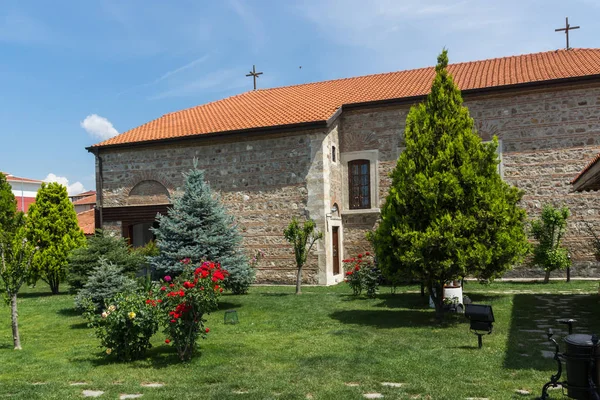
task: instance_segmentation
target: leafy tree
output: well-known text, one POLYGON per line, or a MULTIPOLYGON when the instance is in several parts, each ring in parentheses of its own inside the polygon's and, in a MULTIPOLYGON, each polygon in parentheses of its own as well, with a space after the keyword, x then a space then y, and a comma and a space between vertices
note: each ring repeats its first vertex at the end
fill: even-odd
POLYGON ((120 268, 124 273, 133 277, 140 269, 143 265, 146 259, 145 253, 130 248, 127 242, 124 238, 119 237, 106 233, 101 230, 97 230, 95 234, 87 239, 87 246, 81 247, 72 251, 69 257, 69 270, 67 279, 72 292, 79 291, 86 283, 93 269, 98 266, 102 258, 120 268))
POLYGON ((35 273, 34 280, 41 279, 49 284, 53 294, 57 294, 59 290, 59 284, 66 276, 68 264, 68 256, 72 250, 85 245, 85 237, 78 224, 73 205, 69 200, 66 187, 58 183, 43 183, 37 194, 35 203, 29 207, 27 236, 39 249, 34 258, 33 262, 35 273))
POLYGON ((307 257, 316 241, 323 238, 323 233, 316 231, 316 226, 313 220, 306 220, 301 228, 298 221, 295 217, 284 231, 284 236, 287 241, 291 243, 294 249, 296 266, 297 266, 296 294, 301 294, 301 289, 302 269, 306 263, 307 257))
POLYGON ((16 202, 14 194, 12 193, 12 189, 6 178, 4 174, 0 172, 0 235, 7 231, 9 226, 14 222, 16 211, 16 202))
POLYGON ((471 275, 481 280, 490 280, 498 276, 525 255, 528 249, 524 226, 526 212, 517 205, 522 196, 520 191, 503 182, 497 170, 498 161, 496 153, 497 139, 485 145, 473 129, 473 122, 466 107, 462 106, 461 94, 447 70, 448 58, 445 49, 439 56, 431 92, 423 103, 412 107, 407 118, 405 132, 406 149, 401 154, 391 175, 392 183, 381 213, 381 220, 377 229, 369 235, 376 251, 378 265, 389 280, 408 278, 423 281, 435 303, 437 319, 443 318, 443 287, 445 282, 471 275))
POLYGON ((21 350, 21 346, 18 323, 17 296, 20 289, 24 282, 30 277, 32 270, 31 265, 36 249, 26 238, 24 219, 23 213, 18 213, 13 217, 15 221, 8 221, 7 224, 11 224, 12 230, 9 232, 5 231, 0 240, 0 281, 2 284, 0 290, 4 293, 6 302, 11 305, 11 310, 12 330, 14 346, 14 350, 21 350))
POLYGON ((174 199, 173 206, 166 215, 158 215, 159 227, 153 230, 156 236, 156 243, 160 250, 160 254, 151 260, 151 264, 159 271, 166 274, 177 275, 182 272, 184 266, 180 261, 186 258, 196 261, 207 260, 218 262, 230 273, 224 283, 224 287, 235 293, 246 293, 255 277, 255 272, 249 265, 247 260, 240 247, 242 238, 237 229, 232 216, 228 215, 218 198, 214 196, 204 178, 204 172, 194 168, 185 175, 184 192, 182 196, 174 199))
POLYGON ((533 250, 533 264, 544 267, 545 275, 544 283, 548 283, 551 271, 566 268, 570 266, 571 262, 566 248, 561 246, 561 241, 566 231, 567 224, 567 220, 569 216, 569 210, 566 206, 558 209, 549 204, 545 204, 543 208, 540 218, 531 222, 531 231, 533 238, 537 240, 533 250))

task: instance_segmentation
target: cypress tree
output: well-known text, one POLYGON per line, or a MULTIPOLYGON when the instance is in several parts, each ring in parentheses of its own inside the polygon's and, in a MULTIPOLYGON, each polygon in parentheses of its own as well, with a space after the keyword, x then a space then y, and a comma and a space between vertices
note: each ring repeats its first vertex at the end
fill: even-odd
POLYGON ((255 275, 240 247, 242 238, 238 231, 232 216, 228 215, 218 198, 214 196, 204 178, 204 174, 202 170, 192 169, 185 175, 184 191, 182 196, 174 199, 173 206, 166 215, 158 215, 159 227, 153 230, 156 236, 156 243, 161 253, 152 259, 151 263, 160 273, 175 275, 179 274, 183 269, 182 259, 189 258, 195 262, 202 260, 218 261, 230 274, 224 283, 225 288, 235 293, 246 293, 255 275))
POLYGON ((378 264, 389 279, 407 278, 418 279, 424 282, 436 306, 436 317, 443 317, 443 287, 445 282, 471 275, 482 280, 490 280, 500 275, 523 257, 529 249, 524 227, 526 212, 517 205, 523 193, 503 182, 497 170, 497 138, 485 145, 473 129, 473 122, 466 107, 462 106, 461 94, 447 70, 448 58, 445 49, 439 56, 431 91, 424 102, 412 107, 407 118, 405 131, 406 149, 401 154, 391 175, 392 181, 389 193, 382 208, 380 225, 370 236, 376 251, 378 264))
POLYGON ((4 233, 8 231, 10 226, 13 224, 16 213, 16 200, 11 187, 6 178, 4 174, 0 172, 0 237, 4 233))
POLYGON ((28 239, 40 249, 35 255, 33 262, 33 268, 35 273, 34 280, 41 279, 49 285, 53 294, 58 294, 60 282, 66 277, 68 264, 68 256, 72 250, 85 245, 85 237, 79 226, 73 205, 69 200, 66 187, 58 183, 43 183, 37 194, 35 203, 30 206, 28 214, 27 231, 28 239))

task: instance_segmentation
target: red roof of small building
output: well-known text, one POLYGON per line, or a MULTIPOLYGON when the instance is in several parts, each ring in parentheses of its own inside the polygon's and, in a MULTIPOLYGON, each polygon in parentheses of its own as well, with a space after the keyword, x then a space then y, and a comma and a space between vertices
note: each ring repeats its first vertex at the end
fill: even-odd
MULTIPOLYGON (((425 95, 429 92, 435 73, 434 67, 417 69, 282 87, 250 91, 218 101, 171 113, 92 146, 97 147, 136 143, 217 133, 326 121, 343 105, 358 104, 367 102, 408 98, 425 95)), ((600 49, 570 49, 452 64, 448 68, 459 88, 465 90, 507 87, 521 84, 600 75, 600 49)))
MULTIPOLYGON (((96 196, 95 191, 93 195, 91 195, 87 196, 81 199, 74 202, 73 201, 73 205, 83 205, 96 204, 96 196)), ((80 196, 79 194, 77 197, 80 196)))
POLYGON ((7 181, 11 182, 15 182, 34 183, 41 183, 44 182, 40 180, 36 180, 27 178, 17 177, 11 174, 5 172, 1 172, 6 176, 7 181))
POLYGON ((85 235, 93 235, 95 232, 95 210, 91 209, 77 214, 78 224, 81 229, 85 235))

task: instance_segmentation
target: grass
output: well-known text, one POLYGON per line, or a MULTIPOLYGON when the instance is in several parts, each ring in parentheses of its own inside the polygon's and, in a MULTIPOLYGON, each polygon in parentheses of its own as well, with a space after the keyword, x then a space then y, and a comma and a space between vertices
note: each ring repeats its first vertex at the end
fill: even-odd
POLYGON ((542 357, 541 350, 549 350, 543 333, 522 331, 536 329, 536 324, 556 325, 554 318, 568 315, 585 321, 575 325, 579 332, 600 331, 600 298, 597 294, 597 282, 552 282, 548 284, 497 283, 490 287, 468 282, 464 291, 476 302, 493 305, 496 321, 493 334, 485 337, 482 350, 476 349, 477 340, 462 317, 450 318, 440 327, 415 286, 402 287, 394 296, 385 287, 376 299, 355 299, 344 285, 333 287, 305 287, 301 296, 294 296, 292 287, 255 287, 245 296, 223 295, 221 309, 208 317, 209 339, 201 342, 201 355, 188 363, 180 363, 173 349, 163 343, 164 336, 158 333, 153 340, 154 346, 145 359, 129 363, 119 363, 107 358, 81 317, 72 310, 73 298, 66 294, 51 296, 47 287, 29 289, 20 295, 19 309, 23 351, 12 351, 9 307, 0 308, 0 395, 24 399, 58 399, 81 398, 82 389, 106 391, 102 398, 113 399, 124 393, 143 393, 143 399, 307 399, 363 399, 363 393, 380 392, 388 399, 418 398, 445 399, 485 398, 494 399, 535 398, 556 367, 553 361, 542 357), (223 325, 224 311, 232 308, 237 310, 240 320, 239 325, 223 325), (564 306, 556 314, 540 308, 549 301, 564 306), (142 382, 160 382, 166 385, 161 388, 140 387, 142 382), (401 382, 402 388, 383 387, 380 382, 401 382), (516 388, 531 391, 530 397, 515 394, 516 388), (74 382, 87 382, 82 386, 70 386, 74 382))

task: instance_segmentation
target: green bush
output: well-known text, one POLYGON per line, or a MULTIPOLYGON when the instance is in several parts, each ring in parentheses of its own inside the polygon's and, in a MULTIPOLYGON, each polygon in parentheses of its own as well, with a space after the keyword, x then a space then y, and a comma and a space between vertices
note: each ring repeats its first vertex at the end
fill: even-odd
POLYGON ((191 259, 185 259, 181 262, 184 269, 182 273, 174 279, 167 275, 162 279, 163 286, 155 292, 155 299, 149 299, 150 303, 157 306, 160 311, 160 319, 167 337, 165 341, 168 344, 172 342, 181 360, 189 360, 193 355, 196 349, 197 340, 200 336, 205 338, 210 329, 203 326, 206 321, 202 316, 218 309, 218 301, 223 290, 221 286, 229 274, 218 263, 210 262, 204 262, 192 269, 191 259))
POLYGON ((567 220, 570 214, 569 210, 566 206, 561 208, 556 208, 549 204, 544 205, 539 219, 532 221, 531 226, 531 231, 533 238, 538 241, 534 246, 532 264, 543 267, 546 272, 545 275, 544 283, 548 283, 551 271, 559 269, 564 269, 570 266, 571 262, 568 253, 568 249, 562 246, 562 240, 566 232, 567 226, 567 220))
POLYGON ((69 271, 67 279, 70 286, 70 292, 76 292, 82 289, 87 282, 91 273, 100 263, 100 259, 103 258, 108 262, 117 266, 128 276, 133 277, 142 268, 147 256, 145 246, 139 250, 130 248, 125 239, 97 230, 95 235, 87 239, 87 246, 73 250, 69 258, 69 271))
POLYGON ((158 329, 158 315, 156 305, 143 294, 138 292, 119 293, 107 302, 107 306, 100 315, 95 304, 90 301, 87 305, 87 310, 84 316, 89 320, 89 326, 95 328, 95 333, 107 355, 112 355, 120 360, 127 361, 140 358, 151 346, 150 339, 158 329))
POLYGON ((346 271, 345 282, 348 283, 353 291, 354 295, 359 296, 364 289, 368 297, 372 298, 375 297, 378 291, 381 280, 381 274, 379 270, 374 264, 373 258, 369 252, 364 253, 366 254, 359 254, 355 257, 343 260, 344 268, 346 271))
POLYGON ((87 282, 79 292, 75 298, 75 304, 77 309, 84 310, 89 309, 89 302, 93 303, 98 311, 104 306, 106 301, 113 298, 119 293, 128 293, 137 290, 137 284, 135 280, 124 275, 122 268, 101 258, 98 266, 94 268, 87 282))

